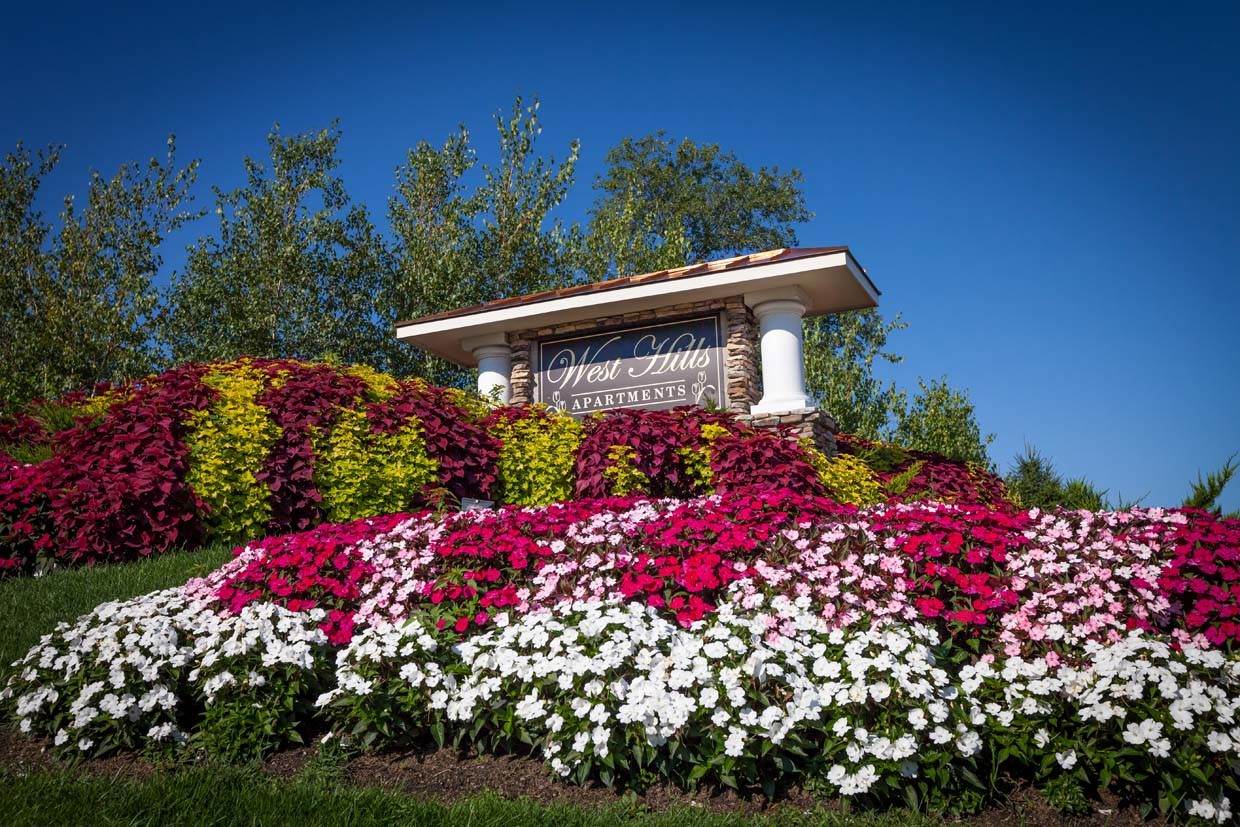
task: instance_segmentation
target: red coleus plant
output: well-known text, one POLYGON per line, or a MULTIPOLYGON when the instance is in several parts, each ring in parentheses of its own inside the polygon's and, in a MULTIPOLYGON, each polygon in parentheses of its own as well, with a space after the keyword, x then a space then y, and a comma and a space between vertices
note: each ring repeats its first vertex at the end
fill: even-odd
POLYGON ((58 558, 75 563, 91 563, 108 560, 131 559, 198 542, 202 536, 201 514, 204 506, 185 481, 189 453, 183 440, 188 412, 207 407, 216 393, 200 381, 207 367, 191 363, 137 386, 129 398, 113 407, 108 416, 92 427, 80 425, 56 435, 56 455, 47 463, 51 505, 55 518, 54 551, 58 558))

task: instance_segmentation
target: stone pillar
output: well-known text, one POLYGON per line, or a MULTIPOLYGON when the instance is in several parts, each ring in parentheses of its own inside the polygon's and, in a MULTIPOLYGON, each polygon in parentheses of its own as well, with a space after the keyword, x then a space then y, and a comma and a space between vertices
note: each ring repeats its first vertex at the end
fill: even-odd
POLYGON ((511 349, 512 361, 510 376, 510 404, 530 404, 533 400, 532 351, 533 345, 531 340, 532 332, 524 331, 508 334, 508 343, 511 349))
POLYGON ((726 372, 728 409, 732 414, 747 415, 760 396, 757 357, 757 327, 752 310, 744 303, 743 296, 728 297, 724 303, 727 321, 726 372))
POLYGON ((751 305, 759 324, 763 391, 762 399, 750 409, 753 415, 803 410, 810 407, 809 398, 805 390, 803 340, 801 321, 808 303, 801 291, 797 289, 780 296, 754 296, 751 305))
POLYGON ((478 393, 485 398, 496 398, 500 404, 508 404, 511 396, 512 351, 505 337, 501 334, 497 336, 482 337, 462 342, 463 347, 473 353, 478 365, 478 393))

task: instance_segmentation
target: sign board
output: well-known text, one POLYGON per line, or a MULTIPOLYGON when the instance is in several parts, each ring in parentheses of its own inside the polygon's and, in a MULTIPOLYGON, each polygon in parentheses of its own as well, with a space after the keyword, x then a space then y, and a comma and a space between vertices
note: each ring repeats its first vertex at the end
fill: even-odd
POLYGON ((724 375, 726 355, 719 314, 610 332, 546 340, 539 343, 535 379, 536 398, 549 406, 576 415, 616 408, 666 409, 680 405, 726 405, 724 375))

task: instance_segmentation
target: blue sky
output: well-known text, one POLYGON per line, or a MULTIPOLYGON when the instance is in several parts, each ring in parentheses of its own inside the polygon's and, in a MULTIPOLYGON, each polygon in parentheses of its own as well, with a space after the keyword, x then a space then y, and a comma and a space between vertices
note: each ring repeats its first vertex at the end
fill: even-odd
MULTIPOLYGON (((200 205, 208 205, 208 186, 239 184, 243 154, 261 156, 273 122, 289 133, 341 120, 343 173, 351 195, 380 213, 405 150, 424 138, 436 144, 463 121, 484 151, 493 148, 491 116, 521 94, 542 98, 543 150, 561 157, 572 137, 583 142, 577 185, 563 218, 581 219, 593 198, 589 187, 607 149, 621 138, 656 131, 719 143, 750 163, 802 169, 814 220, 798 230, 804 246, 849 244, 884 293, 882 309, 910 323, 891 343, 907 360, 889 374, 902 385, 942 375, 971 391, 982 427, 997 434, 990 453, 1005 468, 1026 441, 1040 447, 1067 475, 1085 474, 1112 493, 1175 505, 1199 470, 1213 469, 1240 446, 1240 279, 1240 60, 1240 5, 1229 3, 1135 4, 845 4, 473 4, 299 4, 282 7, 220 2, 194 10, 189 4, 10 7, 0 39, 0 66, 8 82, 0 114, 0 142, 69 145, 47 194, 79 190, 90 167, 109 173, 122 162, 158 153, 168 132, 177 133, 182 158, 201 157, 200 205)), ((1223 503, 1240 508, 1240 483, 1235 483, 1223 503)))

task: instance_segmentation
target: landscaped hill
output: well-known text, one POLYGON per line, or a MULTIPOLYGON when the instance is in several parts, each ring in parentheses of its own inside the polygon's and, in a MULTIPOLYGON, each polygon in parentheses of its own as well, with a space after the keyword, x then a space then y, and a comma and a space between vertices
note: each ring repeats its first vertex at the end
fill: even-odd
POLYGON ((19 453, 51 448, 43 463, 10 464, 4 490, 13 568, 29 567, 38 556, 86 562, 157 552, 199 537, 269 537, 239 544, 232 561, 183 585, 104 605, 48 635, 19 662, 0 695, 0 709, 63 755, 96 757, 128 749, 245 761, 298 742, 351 753, 438 745, 484 753, 530 754, 564 782, 638 789, 661 783, 775 793, 793 786, 867 805, 968 813, 1029 785, 1068 813, 1102 794, 1181 822, 1228 822, 1240 787, 1240 523, 1200 511, 1156 508, 1116 512, 1020 510, 987 470, 845 436, 837 458, 709 411, 617 412, 579 422, 532 407, 490 409, 462 395, 353 368, 244 360, 224 365, 193 365, 77 405, 77 424, 50 437, 25 420, 19 453), (494 510, 456 512, 451 503, 468 495, 510 502, 494 510))

